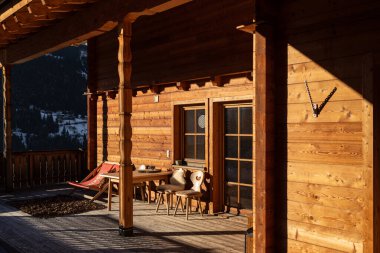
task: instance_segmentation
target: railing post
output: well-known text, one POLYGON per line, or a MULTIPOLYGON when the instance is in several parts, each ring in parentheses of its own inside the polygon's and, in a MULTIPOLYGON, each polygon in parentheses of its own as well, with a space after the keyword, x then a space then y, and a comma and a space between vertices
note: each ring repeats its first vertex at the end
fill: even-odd
POLYGON ((12 140, 11 117, 11 78, 10 80, 11 74, 11 65, 2 65, 2 70, 3 102, 3 158, 5 161, 5 165, 4 163, 6 182, 6 188, 8 191, 13 189, 13 180, 12 161, 11 157, 12 153, 12 140))
POLYGON ((97 73, 97 69, 96 38, 88 40, 88 72, 87 95, 87 126, 88 130, 87 145, 87 168, 89 172, 96 167, 97 153, 97 98, 96 91, 97 73))
POLYGON ((32 188, 34 187, 34 164, 32 164, 33 156, 29 154, 27 157, 27 165, 28 163, 27 169, 27 173, 28 177, 29 187, 32 188))

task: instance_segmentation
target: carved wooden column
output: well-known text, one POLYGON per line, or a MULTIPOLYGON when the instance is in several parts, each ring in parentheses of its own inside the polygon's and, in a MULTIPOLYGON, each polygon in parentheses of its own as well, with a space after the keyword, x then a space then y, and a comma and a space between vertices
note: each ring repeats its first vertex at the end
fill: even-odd
POLYGON ((120 204, 119 227, 119 234, 121 235, 128 236, 133 234, 133 186, 132 175, 131 156, 132 144, 131 140, 132 132, 131 123, 132 101, 131 76, 131 63, 132 57, 130 45, 132 33, 132 23, 124 21, 124 23, 119 26, 119 33, 118 38, 119 42, 118 59, 119 63, 118 67, 119 79, 119 102, 120 124, 120 175, 119 192, 120 204))
POLYGON ((87 145, 87 164, 88 170, 92 170, 96 167, 97 159, 97 105, 96 87, 97 77, 97 66, 96 43, 96 38, 88 40, 88 71, 87 94, 87 126, 88 130, 87 145))
POLYGON ((13 175, 11 158, 12 154, 12 140, 11 117, 11 65, 6 65, 2 66, 3 86, 3 144, 3 156, 5 163, 6 185, 6 189, 9 190, 13 189, 13 175))

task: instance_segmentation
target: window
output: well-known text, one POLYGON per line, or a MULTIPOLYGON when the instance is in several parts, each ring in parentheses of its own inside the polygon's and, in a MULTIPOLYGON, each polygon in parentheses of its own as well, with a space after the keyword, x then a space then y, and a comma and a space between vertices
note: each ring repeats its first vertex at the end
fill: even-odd
POLYGON ((198 106, 196 107, 183 107, 182 116, 183 122, 182 126, 183 126, 182 134, 183 132, 182 147, 182 157, 184 161, 189 162, 195 161, 195 162, 199 161, 201 162, 205 160, 205 128, 206 124, 205 111, 204 107, 198 106))
POLYGON ((253 172, 253 159, 252 155, 253 143, 252 104, 239 104, 237 105, 226 105, 224 108, 224 171, 225 193, 225 205, 228 207, 235 207, 239 209, 247 209, 252 210, 252 200, 253 182, 252 178, 253 172))

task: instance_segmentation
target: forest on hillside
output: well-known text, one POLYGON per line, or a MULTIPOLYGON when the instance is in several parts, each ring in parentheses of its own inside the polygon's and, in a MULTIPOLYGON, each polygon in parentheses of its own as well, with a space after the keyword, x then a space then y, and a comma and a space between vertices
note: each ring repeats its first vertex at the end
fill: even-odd
MULTIPOLYGON (((78 46, 74 46, 46 55, 34 60, 18 65, 12 67, 11 83, 12 87, 11 91, 12 117, 12 142, 13 151, 40 150, 53 150, 85 148, 87 135, 86 128, 87 121, 86 112, 86 97, 83 95, 86 89, 87 77, 87 48, 85 44, 78 46)), ((3 146, 2 136, 0 139, 1 150, 3 146)), ((3 119, 3 111, 1 110, 0 114, 3 119)), ((2 133, 3 124, 1 124, 0 129, 2 133)), ((1 95, 0 101, 1 105, 3 104, 1 95)))

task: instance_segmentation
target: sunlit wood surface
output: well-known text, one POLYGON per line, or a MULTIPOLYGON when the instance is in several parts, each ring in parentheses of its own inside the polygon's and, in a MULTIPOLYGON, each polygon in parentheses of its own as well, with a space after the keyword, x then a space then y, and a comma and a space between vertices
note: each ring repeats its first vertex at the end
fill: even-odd
MULTIPOLYGON (((43 190, 30 192, 21 192, 8 195, 0 195, 0 238, 21 252, 74 252, 81 251, 104 252, 244 252, 244 232, 247 222, 245 218, 233 216, 227 218, 205 215, 202 219, 197 211, 190 215, 188 222, 183 215, 180 211, 178 217, 166 216, 166 209, 162 208, 157 215, 154 211, 156 205, 144 203, 140 201, 134 201, 134 217, 135 237, 119 237, 118 232, 118 203, 113 203, 113 211, 108 212, 107 209, 77 215, 47 219, 34 218, 5 204, 8 200, 36 197, 40 197, 57 194, 65 194, 69 188, 62 187, 58 189, 43 190)), ((106 199, 101 200, 106 206, 106 199)), ((117 201, 116 196, 113 201, 117 201)))

